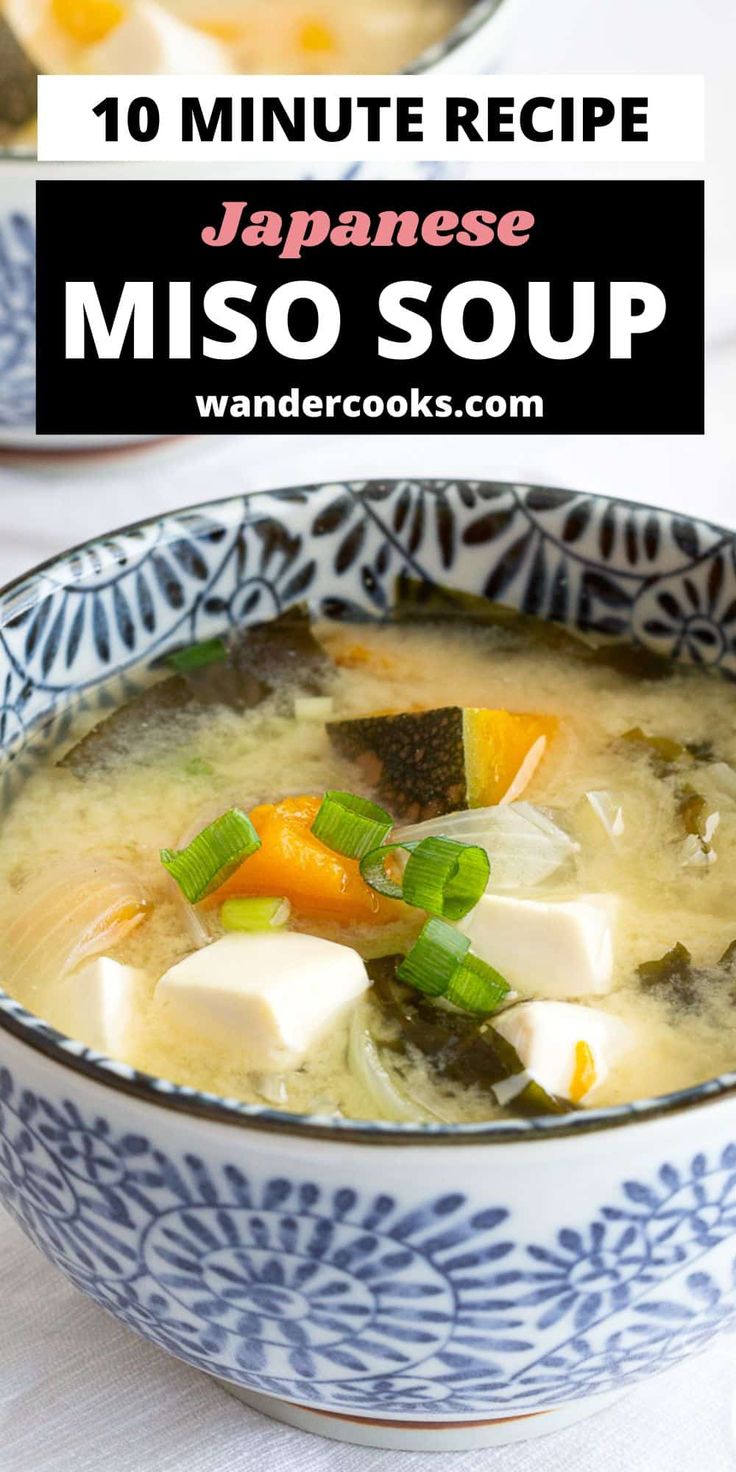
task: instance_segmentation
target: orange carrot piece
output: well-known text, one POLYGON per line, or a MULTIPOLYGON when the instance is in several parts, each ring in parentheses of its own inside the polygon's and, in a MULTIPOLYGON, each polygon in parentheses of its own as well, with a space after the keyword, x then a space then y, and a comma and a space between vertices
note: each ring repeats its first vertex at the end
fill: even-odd
POLYGON ((211 898, 218 904, 232 895, 282 895, 290 901, 295 912, 306 917, 339 919, 347 923, 386 923, 400 919, 404 906, 379 895, 368 886, 361 876, 358 863, 331 850, 312 834, 311 828, 321 803, 320 797, 305 795, 287 798, 276 804, 263 804, 253 809, 249 815, 261 840, 261 848, 251 855, 211 898))

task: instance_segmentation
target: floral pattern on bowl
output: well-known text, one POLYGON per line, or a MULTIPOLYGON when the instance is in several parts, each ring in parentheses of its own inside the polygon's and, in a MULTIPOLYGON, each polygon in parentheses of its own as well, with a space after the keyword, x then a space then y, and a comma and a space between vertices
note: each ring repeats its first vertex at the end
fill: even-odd
POLYGON ((32 428, 35 420, 35 229, 28 215, 18 212, 0 219, 0 428, 32 428))
POLYGON ((142 1135, 117 1136, 105 1118, 85 1118, 74 1105, 20 1092, 6 1070, 0 1071, 0 1195, 30 1238, 85 1292, 156 1344, 197 1367, 260 1391, 337 1409, 355 1407, 405 1415, 431 1406, 445 1415, 508 1411, 612 1390, 677 1360, 736 1320, 732 1273, 736 1264, 736 1143, 712 1159, 700 1154, 679 1168, 663 1162, 654 1181, 625 1180, 613 1204, 602 1204, 592 1222, 565 1227, 543 1240, 519 1241, 511 1211, 499 1203, 474 1211, 463 1193, 446 1192, 406 1206, 392 1194, 365 1192, 350 1184, 328 1192, 310 1179, 253 1178, 232 1161, 216 1174, 196 1155, 174 1160, 142 1135))

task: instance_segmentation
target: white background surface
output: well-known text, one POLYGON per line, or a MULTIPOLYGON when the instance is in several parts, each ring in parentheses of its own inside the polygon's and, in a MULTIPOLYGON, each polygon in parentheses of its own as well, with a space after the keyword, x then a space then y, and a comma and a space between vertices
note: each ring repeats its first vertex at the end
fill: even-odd
MULTIPOLYGON (((507 71, 699 71, 708 77, 708 428, 706 438, 579 437, 242 439, 179 442, 110 458, 44 460, 0 454, 0 582, 75 541, 158 510, 257 487, 371 474, 481 476, 565 484, 674 506, 736 524, 736 191, 734 184, 736 21, 735 0, 512 0, 503 61, 507 71)), ((2 1472, 243 1472, 266 1466, 274 1472, 412 1472, 427 1465, 441 1472, 595 1472, 721 1472, 736 1466, 733 1412, 736 1383, 736 1341, 728 1337, 705 1355, 632 1392, 598 1419, 522 1447, 431 1458, 346 1448, 276 1426, 228 1399, 217 1387, 134 1338, 76 1292, 3 1220, 0 1224, 0 1468, 2 1472)), ((686 220, 644 222, 662 233, 663 249, 675 249, 686 220)))

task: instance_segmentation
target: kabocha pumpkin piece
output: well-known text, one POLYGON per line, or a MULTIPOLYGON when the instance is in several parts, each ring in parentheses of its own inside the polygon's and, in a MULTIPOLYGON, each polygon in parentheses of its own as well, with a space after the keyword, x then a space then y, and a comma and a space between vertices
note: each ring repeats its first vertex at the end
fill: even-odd
POLYGON ((262 804, 251 810, 250 819, 261 841, 261 847, 246 859, 231 878, 214 893, 211 900, 219 904, 228 897, 254 895, 271 896, 277 894, 288 899, 297 915, 304 917, 338 919, 347 925, 365 923, 378 924, 399 919, 407 913, 403 905, 378 894, 363 881, 357 860, 346 857, 328 848, 310 831, 323 801, 318 796, 305 795, 287 798, 276 804, 262 804))
POLYGON ((432 710, 364 717, 328 723, 327 730, 338 753, 361 766, 364 775, 381 799, 397 816, 414 821, 469 807, 490 806, 519 797, 531 778, 559 724, 554 716, 475 708, 447 707, 432 710))
POLYGON ((517 713, 503 710, 465 709, 464 714, 464 734, 469 807, 488 806, 517 799, 527 786, 544 755, 549 741, 557 732, 559 723, 556 717, 541 714, 517 713))

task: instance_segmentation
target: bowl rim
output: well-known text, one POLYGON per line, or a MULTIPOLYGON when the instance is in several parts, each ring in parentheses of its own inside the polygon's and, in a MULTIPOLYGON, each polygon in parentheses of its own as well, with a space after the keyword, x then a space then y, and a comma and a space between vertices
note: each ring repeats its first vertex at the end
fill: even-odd
MULTIPOLYGON (((512 0, 470 0, 467 8, 444 36, 421 51, 415 59, 391 75, 421 75, 431 71, 480 33, 485 25, 495 19, 497 12, 510 4, 512 0)), ((6 144, 0 146, 0 165, 38 164, 36 147, 32 144, 6 144)))
MULTIPOLYGON (((144 1102, 198 1118, 282 1135, 373 1145, 499 1145, 548 1138, 567 1139, 682 1113, 736 1093, 736 1070, 670 1093, 610 1106, 577 1111, 565 1115, 481 1121, 466 1124, 393 1122, 290 1113, 191 1088, 138 1070, 87 1047, 64 1035, 22 1005, 0 987, 0 1030, 71 1071, 84 1074, 103 1087, 122 1092, 144 1102)), ((181 515, 210 513, 240 498, 245 506, 262 497, 289 497, 296 491, 315 494, 330 482, 316 482, 237 493, 173 508, 102 533, 51 556, 0 588, 0 602, 29 590, 52 569, 59 576, 54 591, 62 586, 69 560, 75 554, 128 533, 157 528, 162 523, 181 515)), ((529 483, 489 481, 473 477, 474 482, 526 494, 550 489, 564 494, 564 488, 529 483)), ((616 497, 615 505, 656 516, 669 515, 667 508, 616 497)), ((732 540, 734 533, 721 525, 693 516, 692 522, 732 540)), ((600 502, 611 501, 610 495, 578 490, 572 493, 600 502)), ((376 482, 374 477, 360 477, 350 482, 362 491, 376 482)), ((422 478, 422 485, 447 485, 447 478, 422 478)), ((407 477, 380 477, 380 483, 403 484, 407 477)))

